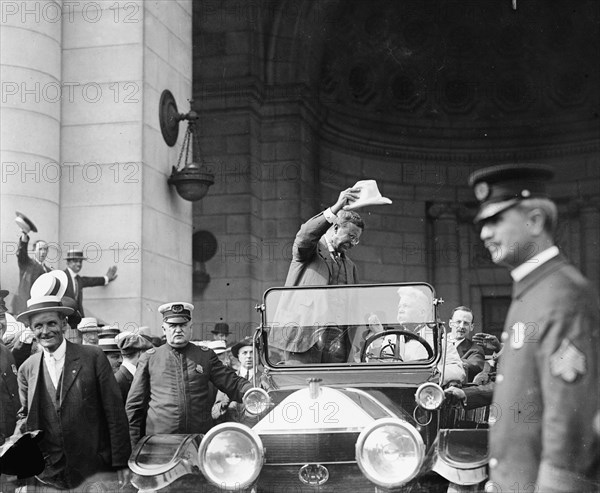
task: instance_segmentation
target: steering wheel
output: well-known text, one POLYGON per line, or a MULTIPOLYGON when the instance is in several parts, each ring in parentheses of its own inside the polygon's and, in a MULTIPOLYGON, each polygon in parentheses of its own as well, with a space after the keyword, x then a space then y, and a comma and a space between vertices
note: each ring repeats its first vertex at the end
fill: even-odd
POLYGON ((403 361, 399 353, 400 341, 400 336, 404 336, 410 339, 415 340, 421 344, 425 349, 427 351, 428 359, 433 358, 433 350, 427 341, 419 335, 402 329, 390 329, 374 334, 366 339, 360 354, 360 362, 366 362, 367 348, 377 339, 386 337, 390 335, 395 335, 396 342, 394 346, 394 354, 389 356, 380 354, 378 359, 398 361, 403 361))

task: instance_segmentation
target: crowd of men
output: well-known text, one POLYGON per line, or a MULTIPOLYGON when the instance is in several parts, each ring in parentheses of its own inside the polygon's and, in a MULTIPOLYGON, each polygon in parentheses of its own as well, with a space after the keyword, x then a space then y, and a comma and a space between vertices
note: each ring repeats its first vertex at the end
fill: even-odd
MULTIPOLYGON (((473 329, 473 312, 468 306, 456 306, 449 321, 451 332, 444 341, 447 367, 439 371, 448 376, 447 400, 466 408, 494 403, 503 411, 490 430, 490 491, 509 491, 515 483, 533 491, 596 491, 600 481, 600 405, 597 391, 600 313, 597 293, 583 275, 565 259, 554 242, 558 210, 546 191, 553 172, 541 165, 501 165, 477 171, 469 178, 480 206, 475 221, 481 228, 480 236, 495 263, 507 266, 514 281, 513 298, 501 339, 481 332, 468 337, 473 329)), ((252 340, 244 340, 232 351, 241 363, 237 371, 225 364, 214 349, 191 342, 193 304, 175 301, 160 306, 164 344, 159 344, 140 333, 91 335, 97 327, 93 319, 83 317, 81 290, 88 286, 106 285, 117 277, 113 267, 101 278, 79 277, 83 253, 70 252, 66 271, 48 272, 44 265, 44 246, 37 244, 34 264, 20 254, 20 265, 37 273, 22 275, 21 282, 30 284, 29 298, 16 317, 31 329, 20 345, 37 344, 42 349, 23 359, 17 373, 16 353, 0 345, 2 375, 10 377, 1 389, 0 439, 41 429, 46 433, 37 441, 44 458, 44 468, 26 482, 24 491, 48 491, 73 488, 91 479, 124 484, 127 478, 127 461, 132 449, 146 433, 203 433, 234 410, 252 384, 248 381, 252 340), (75 324, 82 332, 82 345, 67 340, 63 333, 75 324)), ((293 244, 292 259, 286 281, 287 286, 358 284, 358 270, 347 254, 359 242, 366 224, 354 210, 362 198, 360 186, 341 191, 335 204, 302 224, 293 244)), ((333 354, 322 349, 306 327, 290 342, 283 339, 268 340, 286 360, 302 364, 326 362, 333 354)), ((352 341, 337 340, 334 358, 352 353, 352 341)), ((399 301, 398 322, 406 327, 409 320, 399 301)), ((428 340, 426 329, 414 338, 428 340)), ((28 236, 20 238, 26 252, 28 236)), ((225 328, 214 331, 218 340, 225 328)), ((386 331, 373 320, 375 330, 386 331)), ((404 356, 410 352, 407 341, 404 356)))
MULTIPOLYGON (((81 289, 93 285, 104 285, 116 278, 116 268, 110 268, 106 277, 86 278, 70 274, 81 270, 81 252, 70 252, 67 270, 38 269, 35 276, 30 273, 31 263, 43 263, 38 243, 30 263, 18 261, 29 272, 20 279, 29 285, 29 297, 16 318, 9 313, 4 301, 7 291, 0 292, 0 336, 11 348, 0 342, 0 473, 2 493, 77 490, 97 483, 113 492, 126 486, 129 478, 128 460, 139 439, 147 433, 203 433, 216 423, 211 412, 218 391, 228 404, 218 404, 225 410, 240 400, 252 384, 220 359, 207 341, 199 344, 191 342, 193 304, 174 302, 161 305, 163 338, 152 337, 143 330, 121 332, 117 328, 100 326, 95 318, 81 316, 81 289), (76 329, 79 335, 76 343, 66 338, 69 330, 76 329)), ((225 346, 229 330, 228 324, 218 323, 213 330, 214 341, 223 345, 222 355, 232 351, 225 346)))

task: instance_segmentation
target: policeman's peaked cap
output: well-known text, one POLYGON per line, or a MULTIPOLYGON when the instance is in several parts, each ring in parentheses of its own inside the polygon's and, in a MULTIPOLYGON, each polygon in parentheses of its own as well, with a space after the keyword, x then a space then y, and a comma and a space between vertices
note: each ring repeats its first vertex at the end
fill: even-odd
POLYGON ((473 189, 480 206, 474 221, 476 223, 490 218, 516 205, 522 200, 536 198, 548 198, 546 184, 554 177, 554 172, 550 167, 539 164, 502 164, 481 169, 472 173, 469 178, 469 184, 473 189))

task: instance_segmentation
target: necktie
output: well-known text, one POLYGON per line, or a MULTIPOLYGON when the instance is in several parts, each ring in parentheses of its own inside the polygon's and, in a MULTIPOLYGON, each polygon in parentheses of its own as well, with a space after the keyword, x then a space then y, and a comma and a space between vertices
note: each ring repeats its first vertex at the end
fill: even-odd
POLYGON ((79 290, 80 276, 78 275, 76 275, 74 285, 75 283, 74 289, 75 287, 75 293, 77 300, 79 297, 79 290))
POLYGON ((54 385, 54 387, 58 389, 59 376, 58 373, 58 362, 54 355, 53 354, 49 354, 50 372, 51 378, 54 385))

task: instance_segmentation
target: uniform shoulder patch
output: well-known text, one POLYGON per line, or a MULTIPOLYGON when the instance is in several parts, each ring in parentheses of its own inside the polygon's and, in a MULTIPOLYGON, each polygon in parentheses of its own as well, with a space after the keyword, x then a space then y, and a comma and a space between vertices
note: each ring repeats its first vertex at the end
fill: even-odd
POLYGON ((207 352, 209 349, 208 347, 203 345, 199 345, 200 349, 203 351, 207 352))
POLYGON ((576 381, 579 375, 583 375, 587 372, 586 357, 584 353, 578 349, 575 345, 565 338, 558 349, 550 356, 550 370, 552 375, 561 378, 568 383, 572 383, 576 381))
POLYGON ((147 350, 146 353, 147 354, 153 354, 157 351, 156 350, 155 348, 151 348, 147 350))

